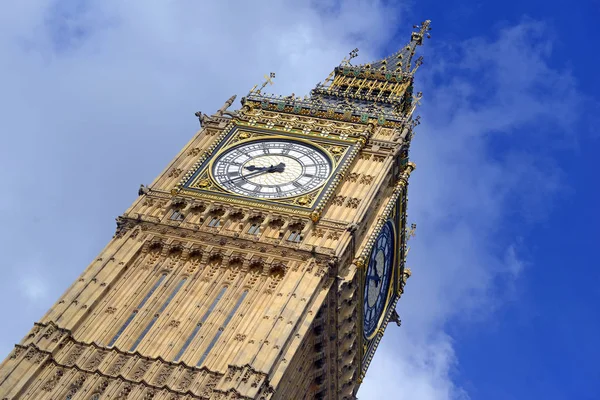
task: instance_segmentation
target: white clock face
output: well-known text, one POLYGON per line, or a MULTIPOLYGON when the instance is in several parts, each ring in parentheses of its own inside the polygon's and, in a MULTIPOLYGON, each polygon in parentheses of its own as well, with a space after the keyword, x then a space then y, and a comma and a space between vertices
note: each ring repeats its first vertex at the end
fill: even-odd
POLYGON ((331 174, 332 168, 330 159, 319 149, 307 143, 281 139, 264 139, 244 143, 233 147, 227 150, 217 158, 213 164, 212 173, 218 184, 228 191, 244 196, 271 199, 275 199, 299 196, 312 191, 324 184, 331 174))

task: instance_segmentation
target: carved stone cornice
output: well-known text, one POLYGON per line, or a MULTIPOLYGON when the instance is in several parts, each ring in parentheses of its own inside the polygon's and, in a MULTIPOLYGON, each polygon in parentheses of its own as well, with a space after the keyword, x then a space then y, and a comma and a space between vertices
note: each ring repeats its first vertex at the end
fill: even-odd
MULTIPOLYGON (((232 231, 222 230, 217 234, 207 231, 205 228, 195 224, 181 223, 176 226, 172 226, 160 222, 155 218, 143 215, 137 217, 123 216, 119 218, 118 237, 122 236, 129 230, 138 227, 145 233, 153 232, 166 236, 184 237, 188 240, 192 240, 208 244, 226 247, 239 248, 247 250, 254 250, 258 252, 266 252, 273 255, 286 253, 285 257, 291 259, 296 259, 300 261, 305 261, 310 258, 314 257, 319 261, 326 261, 331 258, 333 251, 328 248, 282 244, 281 239, 273 240, 272 243, 264 239, 257 241, 247 235, 237 235, 232 231)), ((342 224, 336 224, 335 227, 341 230, 342 224)))

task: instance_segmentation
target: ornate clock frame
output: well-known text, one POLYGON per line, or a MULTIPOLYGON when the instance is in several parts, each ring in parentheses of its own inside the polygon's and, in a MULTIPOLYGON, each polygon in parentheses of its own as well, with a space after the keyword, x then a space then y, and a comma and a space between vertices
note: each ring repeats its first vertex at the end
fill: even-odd
POLYGON ((342 179, 344 174, 359 152, 364 143, 363 137, 316 134, 291 127, 276 127, 271 124, 258 124, 255 120, 245 121, 237 119, 230 122, 215 141, 199 158, 193 166, 183 177, 171 194, 182 194, 206 199, 287 212, 303 217, 309 217, 315 222, 319 220, 322 209, 342 179), (332 163, 332 173, 323 185, 309 193, 294 197, 277 199, 248 198, 222 189, 215 181, 210 170, 211 163, 222 153, 235 145, 259 139, 271 139, 269 138, 305 142, 317 147, 329 157, 332 163))

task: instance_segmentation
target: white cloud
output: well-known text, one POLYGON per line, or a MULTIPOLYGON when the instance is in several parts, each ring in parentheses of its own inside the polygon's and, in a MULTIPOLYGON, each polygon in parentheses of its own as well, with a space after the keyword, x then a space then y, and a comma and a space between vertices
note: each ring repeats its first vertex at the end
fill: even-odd
MULTIPOLYGON (((215 110, 233 93, 243 95, 269 71, 277 72, 276 92, 305 94, 355 47, 361 48, 360 62, 374 60, 400 23, 408 28, 414 21, 401 21, 399 9, 382 2, 356 0, 340 2, 276 1, 253 2, 222 1, 206 4, 189 0, 175 2, 47 1, 32 6, 29 2, 12 2, 0 17, 0 23, 9 34, 0 37, 0 77, 3 138, 1 180, 10 190, 0 204, 4 225, 13 227, 0 236, 6 276, 14 276, 31 299, 56 299, 103 246, 114 230, 113 219, 134 199, 140 182, 149 183, 199 126, 193 112, 215 110), (52 275, 46 291, 43 280, 25 280, 32 268, 17 268, 22 252, 38 254, 52 275)), ((542 209, 557 188, 561 177, 558 169, 544 169, 546 159, 532 159, 516 152, 491 153, 487 140, 495 135, 510 136, 515 128, 536 124, 541 118, 565 128, 576 115, 573 79, 548 67, 544 58, 551 47, 542 38, 544 25, 528 21, 503 31, 495 41, 477 39, 459 46, 464 58, 436 62, 435 54, 446 54, 434 40, 428 43, 428 63, 420 70, 421 88, 426 93, 423 109, 425 123, 419 127, 412 155, 418 164, 410 188, 410 219, 420 224, 410 252, 414 274, 399 305, 404 327, 390 327, 359 393, 361 400, 382 398, 436 400, 467 398, 466 393, 452 382, 460 362, 443 325, 452 318, 484 318, 501 300, 493 283, 497 278, 518 279, 523 264, 513 232, 499 236, 499 227, 515 201, 542 209), (433 86, 434 74, 445 74, 445 84, 433 86), (468 74, 474 71, 486 80, 480 84, 468 74)), ((5 355, 39 316, 39 310, 16 313, 7 298, 14 292, 8 281, 1 281, 2 313, 16 321, 0 335, 0 350, 5 355)))
POLYGON ((544 36, 544 24, 524 20, 520 25, 504 29, 495 40, 473 39, 454 48, 456 58, 436 62, 435 55, 446 54, 439 43, 429 55, 431 69, 421 71, 425 82, 424 121, 413 143, 412 157, 417 164, 409 190, 409 219, 418 222, 417 238, 413 239, 409 265, 415 266, 405 294, 399 304, 399 312, 404 322, 401 330, 389 328, 362 390, 365 399, 386 389, 397 399, 466 399, 469 395, 452 381, 461 366, 453 350, 453 339, 445 333, 446 322, 480 323, 493 315, 494 310, 515 295, 516 282, 527 263, 519 230, 524 223, 543 218, 551 204, 552 197, 561 187, 561 171, 550 163, 545 151, 558 144, 575 140, 568 129, 572 121, 578 117, 578 98, 574 84, 568 73, 551 69, 546 62, 551 43, 544 36), (548 147, 524 154, 519 142, 539 141, 548 147), (435 74, 446 74, 446 80, 433 86, 435 74), (552 133, 543 130, 547 123, 554 126, 552 133), (505 219, 517 222, 518 228, 507 223, 505 219), (398 354, 395 362, 391 361, 394 353, 398 354), (494 140, 505 146, 492 145, 494 140))
POLYGON ((19 277, 19 291, 22 297, 31 302, 35 303, 48 299, 46 298, 48 291, 47 281, 36 271, 28 270, 27 275, 19 277))

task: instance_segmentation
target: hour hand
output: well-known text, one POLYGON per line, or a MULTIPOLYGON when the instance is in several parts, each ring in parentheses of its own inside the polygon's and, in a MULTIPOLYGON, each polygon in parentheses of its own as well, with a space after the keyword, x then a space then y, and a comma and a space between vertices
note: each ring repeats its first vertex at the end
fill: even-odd
POLYGON ((263 170, 269 167, 258 167, 254 165, 250 165, 248 166, 244 166, 244 169, 246 169, 250 171, 258 171, 263 170))
POLYGON ((278 165, 272 166, 269 168, 269 172, 284 172, 285 164, 286 163, 280 162, 278 165))

